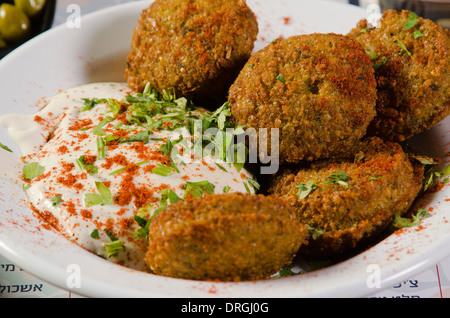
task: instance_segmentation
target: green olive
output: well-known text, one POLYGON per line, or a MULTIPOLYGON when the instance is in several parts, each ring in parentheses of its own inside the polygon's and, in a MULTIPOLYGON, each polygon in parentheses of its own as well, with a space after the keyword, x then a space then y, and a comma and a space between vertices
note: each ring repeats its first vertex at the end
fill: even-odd
POLYGON ((47 0, 14 0, 15 5, 20 9, 29 17, 33 17, 39 14, 45 5, 46 1, 47 0))
POLYGON ((7 42, 16 42, 21 40, 27 33, 30 28, 30 21, 26 14, 21 10, 15 6, 7 3, 2 3, 0 6, 0 33, 3 40, 7 42))

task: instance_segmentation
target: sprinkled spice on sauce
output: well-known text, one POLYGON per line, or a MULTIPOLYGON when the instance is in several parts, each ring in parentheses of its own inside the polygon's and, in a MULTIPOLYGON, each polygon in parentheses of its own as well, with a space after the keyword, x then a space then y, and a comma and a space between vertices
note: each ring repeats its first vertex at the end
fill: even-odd
POLYGON ((64 235, 82 247, 109 260, 135 269, 146 270, 143 258, 146 248, 146 236, 137 220, 146 222, 160 209, 171 203, 174 198, 181 200, 191 195, 206 195, 213 192, 222 193, 223 189, 240 192, 254 191, 254 187, 247 185, 253 177, 241 167, 214 154, 200 156, 191 150, 202 141, 193 129, 195 121, 202 120, 223 129, 226 125, 223 116, 194 108, 185 98, 176 99, 168 94, 160 96, 148 89, 142 94, 135 94, 123 83, 100 83, 81 86, 64 91, 49 100, 47 106, 32 117, 22 117, 23 127, 31 125, 34 135, 26 136, 25 127, 21 133, 26 143, 17 142, 22 151, 25 164, 34 164, 29 166, 32 178, 26 180, 26 191, 33 207, 39 215, 64 235), (120 248, 113 253, 106 248, 116 241, 120 241, 120 248))

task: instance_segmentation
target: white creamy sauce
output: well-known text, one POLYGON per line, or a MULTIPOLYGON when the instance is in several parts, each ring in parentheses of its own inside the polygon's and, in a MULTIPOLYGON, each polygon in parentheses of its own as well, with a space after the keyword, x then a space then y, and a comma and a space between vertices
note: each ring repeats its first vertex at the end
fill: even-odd
MULTIPOLYGON (((148 217, 161 205, 161 190, 166 189, 171 190, 180 198, 184 198, 186 183, 207 181, 214 186, 214 193, 233 192, 254 192, 246 179, 252 176, 243 169, 238 172, 233 164, 229 164, 212 157, 197 158, 193 160, 192 153, 186 152, 179 155, 184 164, 175 162, 177 170, 166 177, 152 172, 153 168, 165 159, 160 150, 168 137, 171 141, 178 140, 180 133, 189 145, 191 136, 186 127, 176 131, 164 130, 153 131, 148 142, 138 142, 118 143, 105 146, 105 159, 99 158, 97 139, 106 135, 122 133, 132 135, 140 131, 136 126, 136 131, 119 130, 120 121, 116 118, 108 122, 102 127, 104 135, 94 134, 94 129, 107 116, 112 116, 107 103, 98 103, 89 111, 80 111, 85 105, 84 99, 103 98, 121 101, 133 92, 123 83, 95 83, 81 86, 64 91, 52 98, 48 99, 48 104, 37 113, 30 115, 7 115, 0 117, 0 124, 8 128, 8 132, 22 152, 24 163, 37 163, 45 169, 42 174, 28 181, 29 185, 26 191, 30 201, 38 213, 65 236, 80 246, 111 261, 139 270, 146 270, 144 260, 147 244, 146 237, 136 237, 135 233, 141 228, 133 218, 135 214, 149 211, 148 217), (108 188, 113 198, 114 204, 98 204, 86 206, 86 194, 101 195, 95 182, 100 182, 108 188), (107 235, 107 229, 123 244, 123 250, 116 255, 108 257, 105 250, 105 244, 111 243, 111 237, 107 235), (82 170, 76 161, 82 156, 98 170, 96 171, 82 170), (94 238, 90 235, 97 231, 100 237, 94 238)), ((181 148, 181 142, 173 147, 181 148)))

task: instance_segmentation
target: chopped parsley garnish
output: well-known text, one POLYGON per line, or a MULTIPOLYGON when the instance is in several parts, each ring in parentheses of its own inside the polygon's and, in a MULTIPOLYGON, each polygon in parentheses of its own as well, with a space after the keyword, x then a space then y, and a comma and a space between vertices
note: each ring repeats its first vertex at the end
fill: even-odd
POLYGON ((60 195, 57 195, 53 197, 50 201, 52 202, 52 206, 56 206, 60 203, 63 202, 63 201, 60 195))
POLYGON ((38 163, 37 162, 34 162, 27 164, 23 167, 23 171, 24 177, 26 180, 30 180, 40 176, 40 175, 44 173, 45 169, 45 168, 38 163))
MULTIPOLYGON (((120 168, 111 172, 111 173, 108 174, 110 175, 115 175, 126 170, 127 167, 123 167, 121 168, 120 168)), ((148 163, 148 161, 146 160, 141 162, 135 163, 136 166, 138 166, 148 163)))
POLYGON ((310 180, 305 183, 301 183, 296 187, 299 189, 297 193, 297 195, 300 200, 305 198, 313 191, 318 188, 316 184, 312 183, 314 182, 310 180))
POLYGON ((182 141, 184 136, 180 135, 179 138, 173 141, 172 141, 168 138, 167 138, 165 143, 160 146, 159 152, 161 152, 164 156, 168 156, 172 154, 173 147, 178 143, 182 141))
POLYGON ((359 152, 355 155, 354 163, 363 162, 364 162, 365 156, 365 154, 361 151, 359 152))
POLYGON ((215 185, 210 183, 209 181, 202 181, 198 182, 188 182, 185 184, 184 191, 185 189, 184 197, 189 196, 191 196, 195 198, 199 198, 203 196, 203 194, 210 194, 214 193, 215 187, 215 185))
POLYGON ((145 227, 147 223, 147 220, 144 218, 138 215, 134 215, 133 218, 136 223, 141 227, 145 227))
POLYGON ((303 273, 303 271, 295 272, 292 270, 294 267, 294 265, 290 264, 292 265, 286 265, 281 268, 278 273, 278 274, 272 276, 269 278, 274 279, 279 278, 292 276, 294 275, 298 275, 303 273))
POLYGON ((110 238, 111 241, 116 241, 119 239, 109 230, 107 229, 104 231, 106 235, 110 238))
POLYGON ((285 78, 282 74, 278 74, 278 76, 276 78, 277 80, 283 83, 287 82, 286 81, 285 78))
POLYGON ((376 53, 372 51, 368 50, 366 50, 366 52, 369 56, 371 60, 375 60, 378 59, 379 55, 376 53))
POLYGON ((408 19, 406 21, 403 26, 403 28, 408 30, 415 26, 418 22, 419 21, 418 18, 417 14, 413 12, 410 12, 409 15, 408 19))
POLYGON ((416 39, 420 38, 424 35, 423 34, 421 31, 417 30, 413 32, 414 39, 416 39))
POLYGON ((310 233, 313 240, 315 240, 324 234, 324 231, 322 230, 317 229, 310 226, 311 225, 306 224, 308 232, 310 233))
POLYGON ((94 99, 83 98, 82 99, 84 102, 85 106, 81 108, 81 112, 87 111, 92 109, 98 104, 102 103, 106 103, 107 101, 106 99, 92 98, 94 99))
POLYGON ((418 161, 423 165, 425 166, 424 175, 424 181, 423 190, 426 191, 433 185, 436 177, 438 178, 442 177, 442 172, 440 172, 436 171, 437 168, 439 164, 439 160, 437 160, 427 156, 421 156, 410 154, 410 157, 418 161))
POLYGON ((228 174, 228 172, 225 167, 224 167, 220 164, 219 163, 215 163, 217 167, 225 172, 227 172, 228 174))
POLYGON ((185 125, 186 115, 188 106, 188 101, 184 98, 180 98, 176 99, 175 96, 164 90, 161 95, 154 90, 151 90, 150 85, 147 85, 143 92, 135 95, 131 95, 127 96, 126 100, 129 104, 127 108, 126 117, 127 121, 131 124, 145 124, 149 130, 173 130, 177 128, 180 128, 185 125))
POLYGON ((101 182, 96 181, 95 183, 97 190, 100 194, 94 193, 86 193, 84 196, 84 203, 86 207, 90 207, 96 205, 105 205, 112 204, 113 202, 113 198, 111 192, 108 187, 101 182))
POLYGON ((116 117, 119 113, 121 109, 121 105, 117 100, 113 99, 108 99, 108 100, 107 104, 109 109, 113 116, 114 117, 116 117))
POLYGON ((250 189, 247 183, 245 182, 243 183, 247 193, 251 193, 250 189))
POLYGON ((101 136, 105 135, 105 130, 104 132, 103 128, 106 124, 114 119, 114 118, 110 116, 106 116, 97 126, 93 128, 93 134, 96 135, 101 136))
POLYGON ((410 56, 413 54, 407 49, 407 48, 405 44, 398 39, 396 41, 398 46, 403 50, 410 56))
POLYGON ((13 152, 9 147, 1 143, 0 144, 0 148, 1 148, 7 151, 12 152, 13 152))
POLYGON ((151 206, 146 206, 138 209, 138 213, 134 216, 134 221, 141 227, 132 235, 136 238, 140 238, 148 236, 148 229, 154 217, 155 217, 170 204, 180 201, 184 200, 178 196, 172 189, 165 189, 161 190, 161 198, 158 209, 155 210, 149 219, 145 219, 145 216, 150 212, 151 206))
POLYGON ((375 62, 374 65, 374 69, 377 70, 387 63, 387 59, 385 56, 381 56, 381 57, 376 53, 372 51, 368 50, 366 50, 366 52, 369 56, 371 60, 375 62))
POLYGON ((116 256, 125 249, 121 241, 120 240, 116 240, 108 243, 103 244, 108 257, 111 257, 116 256))
POLYGON ((257 180, 249 177, 245 178, 247 179, 248 183, 254 190, 254 192, 256 192, 260 189, 260 185, 257 180))
POLYGON ((90 164, 86 164, 84 155, 82 155, 75 161, 80 170, 85 171, 89 174, 92 175, 97 174, 98 172, 98 168, 95 166, 90 164))
POLYGON ((145 218, 149 213, 151 209, 151 205, 147 205, 138 209, 137 214, 133 216, 134 221, 139 225, 139 229, 132 234, 135 239, 138 238, 146 237, 148 234, 148 228, 151 222, 151 220, 152 216, 149 220, 145 218))
POLYGON ((106 253, 107 251, 107 256, 110 257, 118 255, 124 248, 122 242, 109 230, 107 229, 104 231, 111 241, 110 243, 105 243, 104 246, 106 253))
POLYGON ((447 166, 442 170, 440 174, 441 174, 441 177, 446 177, 450 175, 450 165, 447 166))
POLYGON ((402 217, 397 214, 395 214, 394 219, 392 225, 397 228, 401 229, 401 228, 418 226, 421 220, 426 217, 429 213, 429 211, 424 209, 419 209, 416 214, 411 217, 411 219, 405 218, 402 217))
POLYGON ((105 159, 105 140, 101 137, 97 137, 97 158, 100 159, 105 159))
POLYGON ((436 176, 436 178, 438 178, 443 177, 441 173, 437 171, 432 171, 432 169, 427 169, 425 173, 424 172, 424 176, 427 176, 428 174, 428 177, 426 177, 423 190, 426 191, 433 185, 436 176))
POLYGON ((347 174, 341 171, 338 171, 337 173, 327 176, 327 179, 331 179, 323 184, 330 184, 328 183, 338 184, 346 188, 348 188, 348 183, 346 182, 345 181, 351 177, 347 174))
POLYGON ((154 174, 157 174, 163 176, 168 176, 174 173, 177 170, 173 167, 169 167, 158 163, 152 170, 153 175, 154 174))
POLYGON ((384 56, 382 56, 380 61, 375 63, 374 64, 374 70, 378 70, 387 63, 387 58, 384 56))
POLYGON ((231 187, 229 186, 225 186, 223 189, 223 193, 228 193, 231 189, 231 187))
POLYGON ((416 160, 420 162, 421 164, 426 165, 435 165, 439 164, 439 162, 432 158, 427 156, 423 156, 415 155, 410 154, 411 157, 416 160))
POLYGON ((234 128, 228 119, 231 115, 231 112, 229 102, 225 102, 225 103, 212 113, 208 112, 204 112, 195 114, 191 112, 189 117, 187 121, 187 126, 189 131, 194 136, 198 129, 203 132, 210 128, 217 128, 222 131, 228 128, 234 128))
POLYGON ((98 229, 95 229, 91 232, 90 237, 96 239, 100 238, 99 231, 98 229))
POLYGON ((120 143, 139 142, 143 142, 145 144, 147 144, 149 141, 149 132, 146 130, 136 134, 125 137, 119 138, 118 141, 120 143))

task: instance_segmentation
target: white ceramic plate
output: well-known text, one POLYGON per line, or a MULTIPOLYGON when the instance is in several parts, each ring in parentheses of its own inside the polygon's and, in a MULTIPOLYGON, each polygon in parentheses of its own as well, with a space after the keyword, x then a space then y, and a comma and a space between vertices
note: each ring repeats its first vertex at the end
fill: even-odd
MULTIPOLYGON (((446 215, 450 206, 448 199, 450 190, 446 187, 432 197, 429 206, 434 208, 430 217, 424 220, 421 229, 412 228, 391 236, 365 252, 339 264, 306 274, 280 279, 254 282, 228 283, 200 282, 162 277, 131 270, 108 262, 82 249, 66 240, 56 232, 43 226, 29 207, 20 185, 0 180, 0 253, 30 273, 57 286, 80 295, 99 297, 360 297, 373 294, 433 265, 448 255, 448 248, 450 241, 450 224, 446 215), (74 280, 79 273, 80 280, 74 280)), ((70 28, 66 25, 59 26, 28 42, 0 61, 1 104, 0 114, 36 112, 35 104, 40 98, 52 96, 60 90, 81 84, 103 81, 123 81, 123 73, 132 33, 142 9, 149 5, 149 1, 140 1, 114 7, 82 17, 80 28, 70 28)), ((358 7, 331 2, 288 0, 278 1, 248 0, 249 4, 258 17, 260 30, 255 49, 260 49, 276 37, 303 33, 322 32, 346 33, 367 13, 358 7)), ((416 137, 411 146, 425 151, 445 154, 449 152, 450 140, 447 133, 450 121, 446 120, 428 132, 416 137)), ((13 163, 20 154, 5 130, 0 130, 0 141, 14 150, 16 155, 2 154, 1 175, 14 172, 13 163)))

